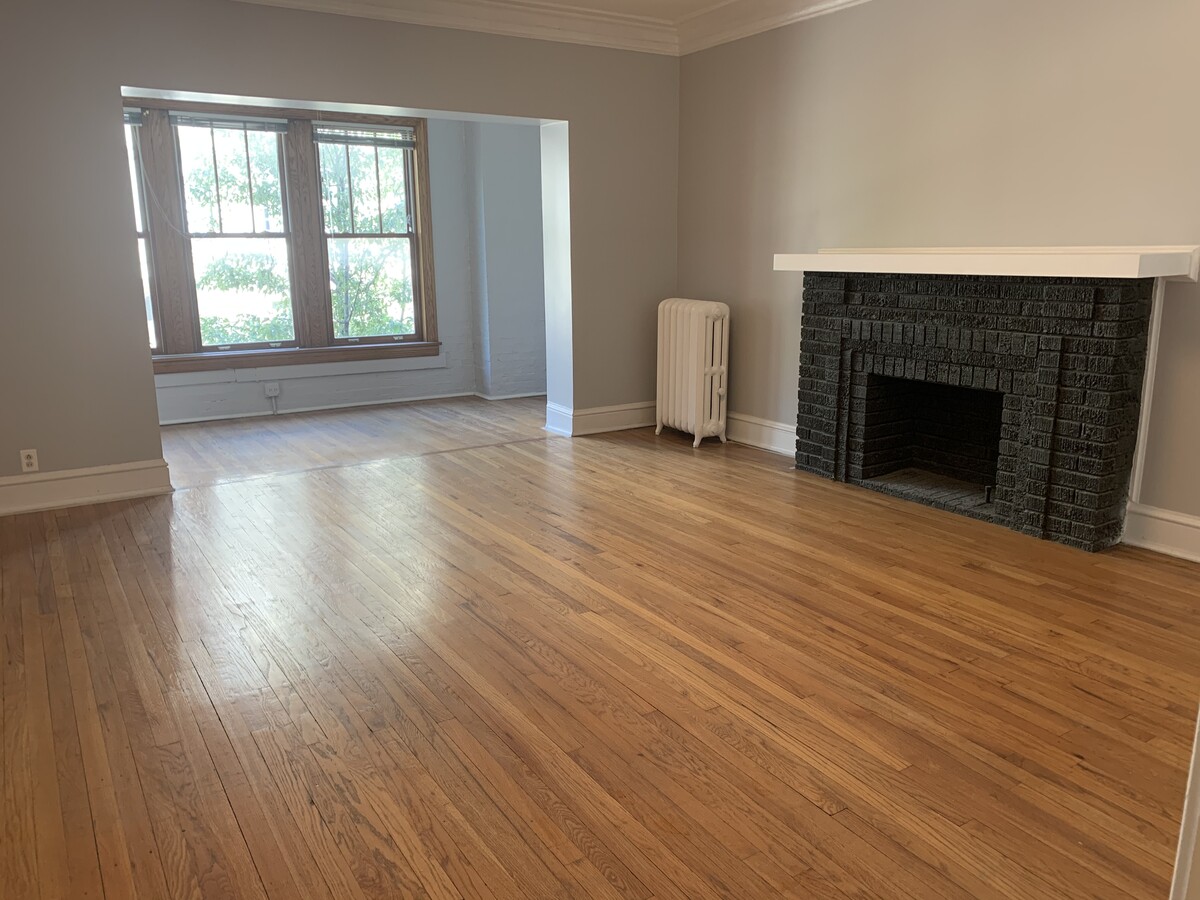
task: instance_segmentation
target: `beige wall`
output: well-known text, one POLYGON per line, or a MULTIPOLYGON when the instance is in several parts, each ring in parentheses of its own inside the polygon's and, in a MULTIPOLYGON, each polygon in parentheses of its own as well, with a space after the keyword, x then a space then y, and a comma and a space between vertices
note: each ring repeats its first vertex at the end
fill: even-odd
MULTIPOLYGON (((733 306, 731 410, 781 422, 795 422, 801 277, 771 272, 771 254, 837 246, 916 246, 1200 243, 1200 146, 1195 41, 1200 31, 1200 4, 1192 0, 1008 0, 988 3, 957 0, 878 0, 683 58, 681 70, 679 291, 681 295, 726 300, 733 306)), ((1152 505, 1200 515, 1200 483, 1194 468, 1200 443, 1200 288, 1175 284, 1168 294, 1143 500, 1152 505)))
POLYGON ((159 457, 154 391, 140 305, 120 119, 122 85, 316 101, 347 102, 568 120, 570 124, 572 286, 573 343, 574 404, 581 409, 653 397, 655 303, 675 290, 676 268, 678 61, 671 58, 315 14, 219 0, 75 0, 6 6, 0 57, 0 97, 11 116, 0 164, 0 263, 5 273, 0 313, 0 476, 17 472, 18 449, 38 447, 43 470, 77 468, 159 457))

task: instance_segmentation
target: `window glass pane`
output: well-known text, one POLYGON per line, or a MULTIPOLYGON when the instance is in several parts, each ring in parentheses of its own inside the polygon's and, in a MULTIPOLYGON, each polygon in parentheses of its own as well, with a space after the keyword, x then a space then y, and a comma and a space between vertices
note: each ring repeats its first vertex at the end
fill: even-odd
POLYGON ((226 233, 250 233, 254 231, 253 217, 251 212, 245 131, 241 129, 223 128, 214 128, 211 133, 216 156, 221 219, 221 232, 226 233))
POLYGON ((124 128, 125 134, 130 181, 132 190, 135 221, 135 230, 140 234, 144 232, 143 209, 137 150, 137 126, 125 124, 124 128))
POLYGON ((385 147, 378 149, 380 184, 380 203, 382 211, 384 233, 406 233, 410 231, 408 221, 406 151, 398 148, 385 147))
POLYGON ((202 342, 207 347, 252 343, 288 342, 295 339, 292 311, 286 238, 194 238, 191 242, 202 342))
POLYGON ((375 147, 361 145, 350 145, 347 149, 348 153, 353 193, 354 232, 370 234, 380 232, 379 205, 379 195, 375 164, 375 147))
POLYGON ((329 268, 335 338, 358 338, 378 336, 408 335, 415 334, 410 242, 408 238, 329 238, 328 243, 329 268))
POLYGON ((153 307, 151 298, 147 238, 138 238, 138 247, 141 278, 149 337, 149 344, 152 349, 157 349, 158 345, 154 319, 153 307))
POLYGON ((184 187, 188 231, 192 233, 216 233, 220 231, 220 217, 217 200, 216 182, 213 165, 213 150, 211 130, 207 128, 181 125, 176 128, 181 164, 181 171, 184 187))
POLYGON ((194 234, 215 234, 284 233, 286 228, 279 154, 280 135, 273 132, 246 130, 240 127, 210 127, 181 124, 176 126, 185 196, 188 232, 194 234))
POLYGON ((324 143, 319 143, 319 147, 325 232, 330 233, 351 233, 350 183, 345 150, 345 145, 324 143))
POLYGON ((279 135, 270 132, 248 131, 247 138, 251 170, 255 223, 255 230, 260 233, 265 232, 279 233, 285 231, 282 191, 279 164, 279 135))

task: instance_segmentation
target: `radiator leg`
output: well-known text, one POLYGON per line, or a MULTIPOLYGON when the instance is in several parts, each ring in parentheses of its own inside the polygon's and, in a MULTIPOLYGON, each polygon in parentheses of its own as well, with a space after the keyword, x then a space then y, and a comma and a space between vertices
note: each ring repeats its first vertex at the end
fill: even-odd
POLYGON ((693 445, 694 449, 699 448, 700 444, 701 444, 702 438, 698 433, 694 439, 693 445))

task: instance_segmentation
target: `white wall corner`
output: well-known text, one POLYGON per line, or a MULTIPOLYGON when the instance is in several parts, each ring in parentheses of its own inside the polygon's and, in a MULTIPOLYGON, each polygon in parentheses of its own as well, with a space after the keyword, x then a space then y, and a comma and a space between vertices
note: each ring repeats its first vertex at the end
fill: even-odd
POLYGON ((1123 543, 1194 561, 1200 562, 1200 517, 1136 503, 1130 503, 1127 509, 1123 543))
POLYGON ((794 457, 796 452, 796 429, 795 424, 768 420, 729 411, 728 416, 728 437, 731 441, 788 456, 794 457))
POLYGON ((163 458, 95 467, 22 475, 0 477, 0 516, 165 494, 173 490, 170 482, 168 465, 163 458))

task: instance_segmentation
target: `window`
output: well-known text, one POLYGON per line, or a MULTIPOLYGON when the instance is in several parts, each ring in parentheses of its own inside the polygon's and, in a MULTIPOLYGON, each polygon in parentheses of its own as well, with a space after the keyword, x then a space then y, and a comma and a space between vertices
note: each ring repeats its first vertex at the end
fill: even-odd
POLYGON ((429 231, 426 130, 424 120, 328 115, 312 111, 257 109, 141 101, 126 112, 125 128, 150 340, 157 372, 401 355, 430 355, 438 353, 429 231))
POLYGON ((414 303, 414 241, 409 190, 414 138, 410 129, 393 133, 321 126, 316 129, 322 189, 322 216, 328 264, 335 340, 349 342, 382 337, 401 339, 415 333, 414 303))
POLYGON ((236 347, 279 347, 296 345, 282 174, 282 127, 263 122, 235 122, 171 117, 178 149, 185 208, 186 230, 192 262, 201 347, 227 350, 236 347))

